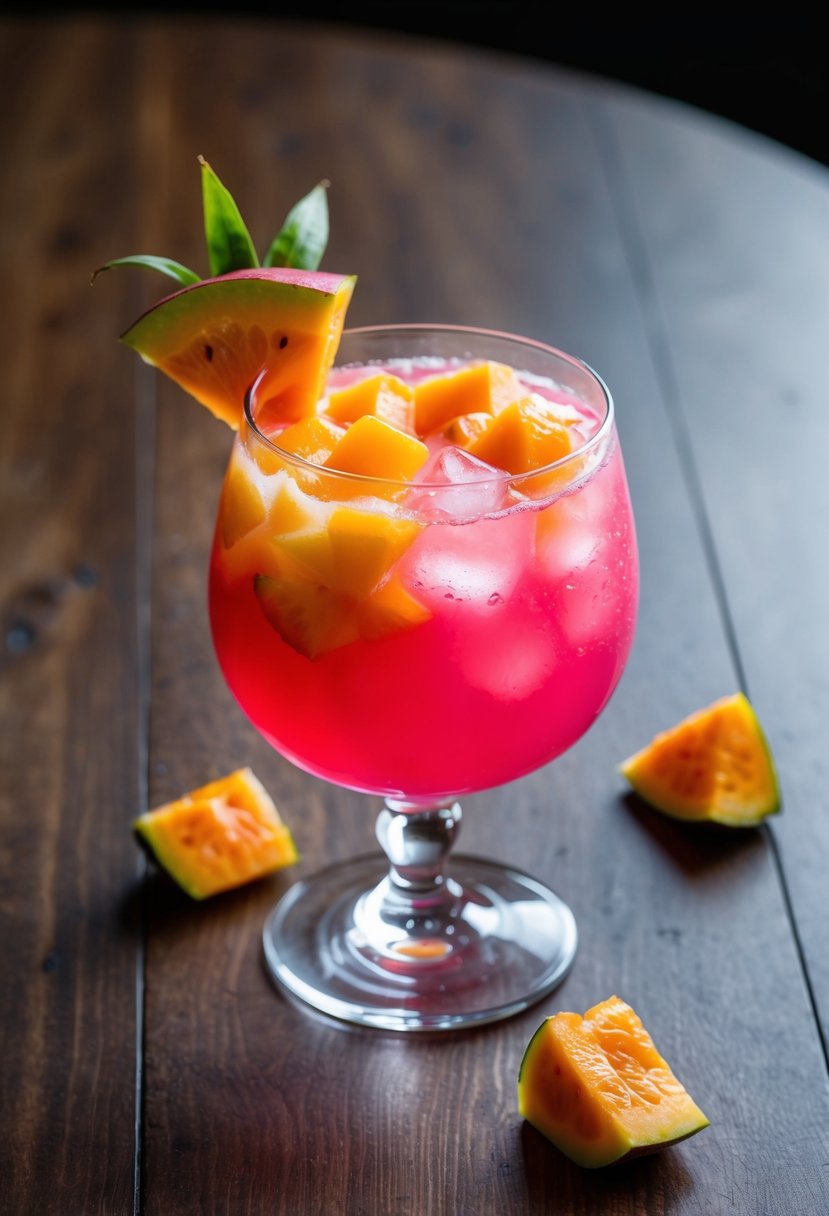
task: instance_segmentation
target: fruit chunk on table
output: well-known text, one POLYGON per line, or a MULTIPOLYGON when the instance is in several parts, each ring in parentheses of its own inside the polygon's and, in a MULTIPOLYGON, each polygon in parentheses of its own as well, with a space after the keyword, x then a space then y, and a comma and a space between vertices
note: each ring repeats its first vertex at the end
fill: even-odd
POLYGON ((521 1064, 518 1083, 519 1111, 525 1119, 576 1163, 592 1169, 661 1149, 689 1137, 709 1125, 709 1121, 662 1058, 636 1012, 622 1000, 614 996, 588 1010, 584 1017, 572 1012, 561 1012, 545 1020, 530 1041, 521 1064))
POLYGON ((712 822, 731 827, 753 826, 780 810, 780 793, 772 755, 756 713, 744 694, 739 693, 718 700, 709 706, 690 715, 671 728, 658 734, 647 746, 623 762, 619 770, 639 795, 657 810, 677 819, 712 822))
POLYGON ((266 790, 250 768, 244 767, 144 814, 134 821, 133 828, 140 842, 147 847, 155 859, 192 898, 199 900, 241 885, 292 864, 299 859, 291 834, 266 790))

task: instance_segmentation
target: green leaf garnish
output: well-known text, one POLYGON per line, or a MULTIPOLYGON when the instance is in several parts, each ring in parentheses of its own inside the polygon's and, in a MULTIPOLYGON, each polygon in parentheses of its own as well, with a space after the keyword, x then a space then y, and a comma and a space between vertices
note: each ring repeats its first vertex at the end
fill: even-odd
MULTIPOLYGON (((205 235, 207 244, 210 276, 216 277, 238 270, 257 268, 260 264, 253 242, 234 199, 204 158, 200 156, 205 235)), ((279 232, 270 245, 262 265, 267 268, 287 267, 316 271, 321 263, 329 238, 329 218, 327 192, 330 182, 322 180, 290 210, 279 232)), ((199 275, 180 263, 169 258, 142 254, 112 259, 92 273, 90 283, 102 272, 116 266, 138 266, 158 271, 185 287, 202 281, 199 275)))
POLYGON ((190 285, 200 281, 200 277, 188 268, 171 259, 152 255, 132 255, 111 260, 93 272, 90 282, 94 283, 96 277, 101 273, 113 267, 125 265, 139 266, 155 270, 173 279, 182 285, 190 285))
POLYGON ((202 171, 202 186, 205 233, 207 243, 210 272, 212 276, 219 276, 237 270, 259 267, 259 262, 253 243, 233 197, 223 185, 208 163, 200 155, 199 160, 202 171))
POLYGON ((314 271, 319 267, 328 241, 329 231, 329 217, 327 199, 328 181, 323 181, 316 186, 291 209, 280 231, 269 247, 263 263, 264 267, 294 267, 314 271))

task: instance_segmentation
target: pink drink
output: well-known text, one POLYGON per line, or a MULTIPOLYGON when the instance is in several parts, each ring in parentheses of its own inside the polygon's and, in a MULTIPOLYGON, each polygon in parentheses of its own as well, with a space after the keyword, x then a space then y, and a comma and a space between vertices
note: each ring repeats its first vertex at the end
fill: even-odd
MULTIPOLYGON (((624 667, 633 636, 638 594, 636 542, 622 458, 611 417, 605 426, 592 405, 581 402, 577 428, 588 442, 582 453, 551 476, 492 474, 490 481, 426 486, 423 479, 435 474, 436 454, 412 488, 392 504, 368 500, 366 508, 417 520, 421 530, 394 567, 395 578, 424 610, 422 620, 378 638, 358 639, 309 659, 287 643, 266 617, 254 591, 254 578, 267 554, 267 536, 250 562, 227 555, 219 517, 210 569, 210 614, 216 653, 228 684, 249 719, 277 750, 300 767, 324 779, 358 790, 422 803, 497 786, 529 773, 565 751, 589 728, 611 696, 624 667)), ((239 466, 251 468, 268 443, 244 422, 236 441, 239 466)), ((544 396, 573 403, 573 394, 547 386, 544 396)), ((438 472, 451 475, 454 448, 438 472)), ((460 474, 469 476, 462 453, 456 462, 460 474)), ((337 497, 333 474, 325 498, 337 497)), ((267 478, 255 472, 267 500, 267 478)), ((302 464, 288 461, 289 475, 302 464)))

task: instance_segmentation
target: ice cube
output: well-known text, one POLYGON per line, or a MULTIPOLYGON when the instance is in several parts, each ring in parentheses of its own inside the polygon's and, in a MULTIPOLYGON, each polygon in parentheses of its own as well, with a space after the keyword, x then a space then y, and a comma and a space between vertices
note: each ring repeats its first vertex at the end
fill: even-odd
POLYGON ((457 446, 447 445, 436 450, 420 470, 406 499, 405 506, 429 520, 470 520, 502 509, 505 504, 508 481, 504 474, 457 446))
POLYGON ((506 614, 497 634, 473 627, 465 630, 460 640, 458 658, 468 684, 505 701, 516 701, 528 697, 543 685, 555 669, 558 657, 556 641, 552 629, 522 628, 510 623, 506 614))
POLYGON ((406 566, 406 579, 417 597, 431 604, 436 614, 473 611, 489 613, 493 605, 507 601, 531 562, 534 531, 533 512, 516 511, 509 514, 482 518, 471 523, 439 522, 424 530, 403 561, 406 566))

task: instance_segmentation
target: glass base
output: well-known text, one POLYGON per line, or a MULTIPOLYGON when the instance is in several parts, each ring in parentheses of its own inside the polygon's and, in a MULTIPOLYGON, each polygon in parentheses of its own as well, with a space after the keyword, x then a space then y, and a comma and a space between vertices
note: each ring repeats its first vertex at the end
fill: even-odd
POLYGON ((271 912, 263 931, 265 957, 271 976, 291 994, 329 1016, 358 1025, 396 1031, 439 1031, 474 1026, 509 1017, 541 999, 564 979, 572 965, 578 944, 573 912, 552 891, 522 872, 467 855, 454 857, 440 904, 415 917, 395 919, 377 913, 395 897, 382 873, 382 859, 373 854, 332 866, 293 886, 271 912))

